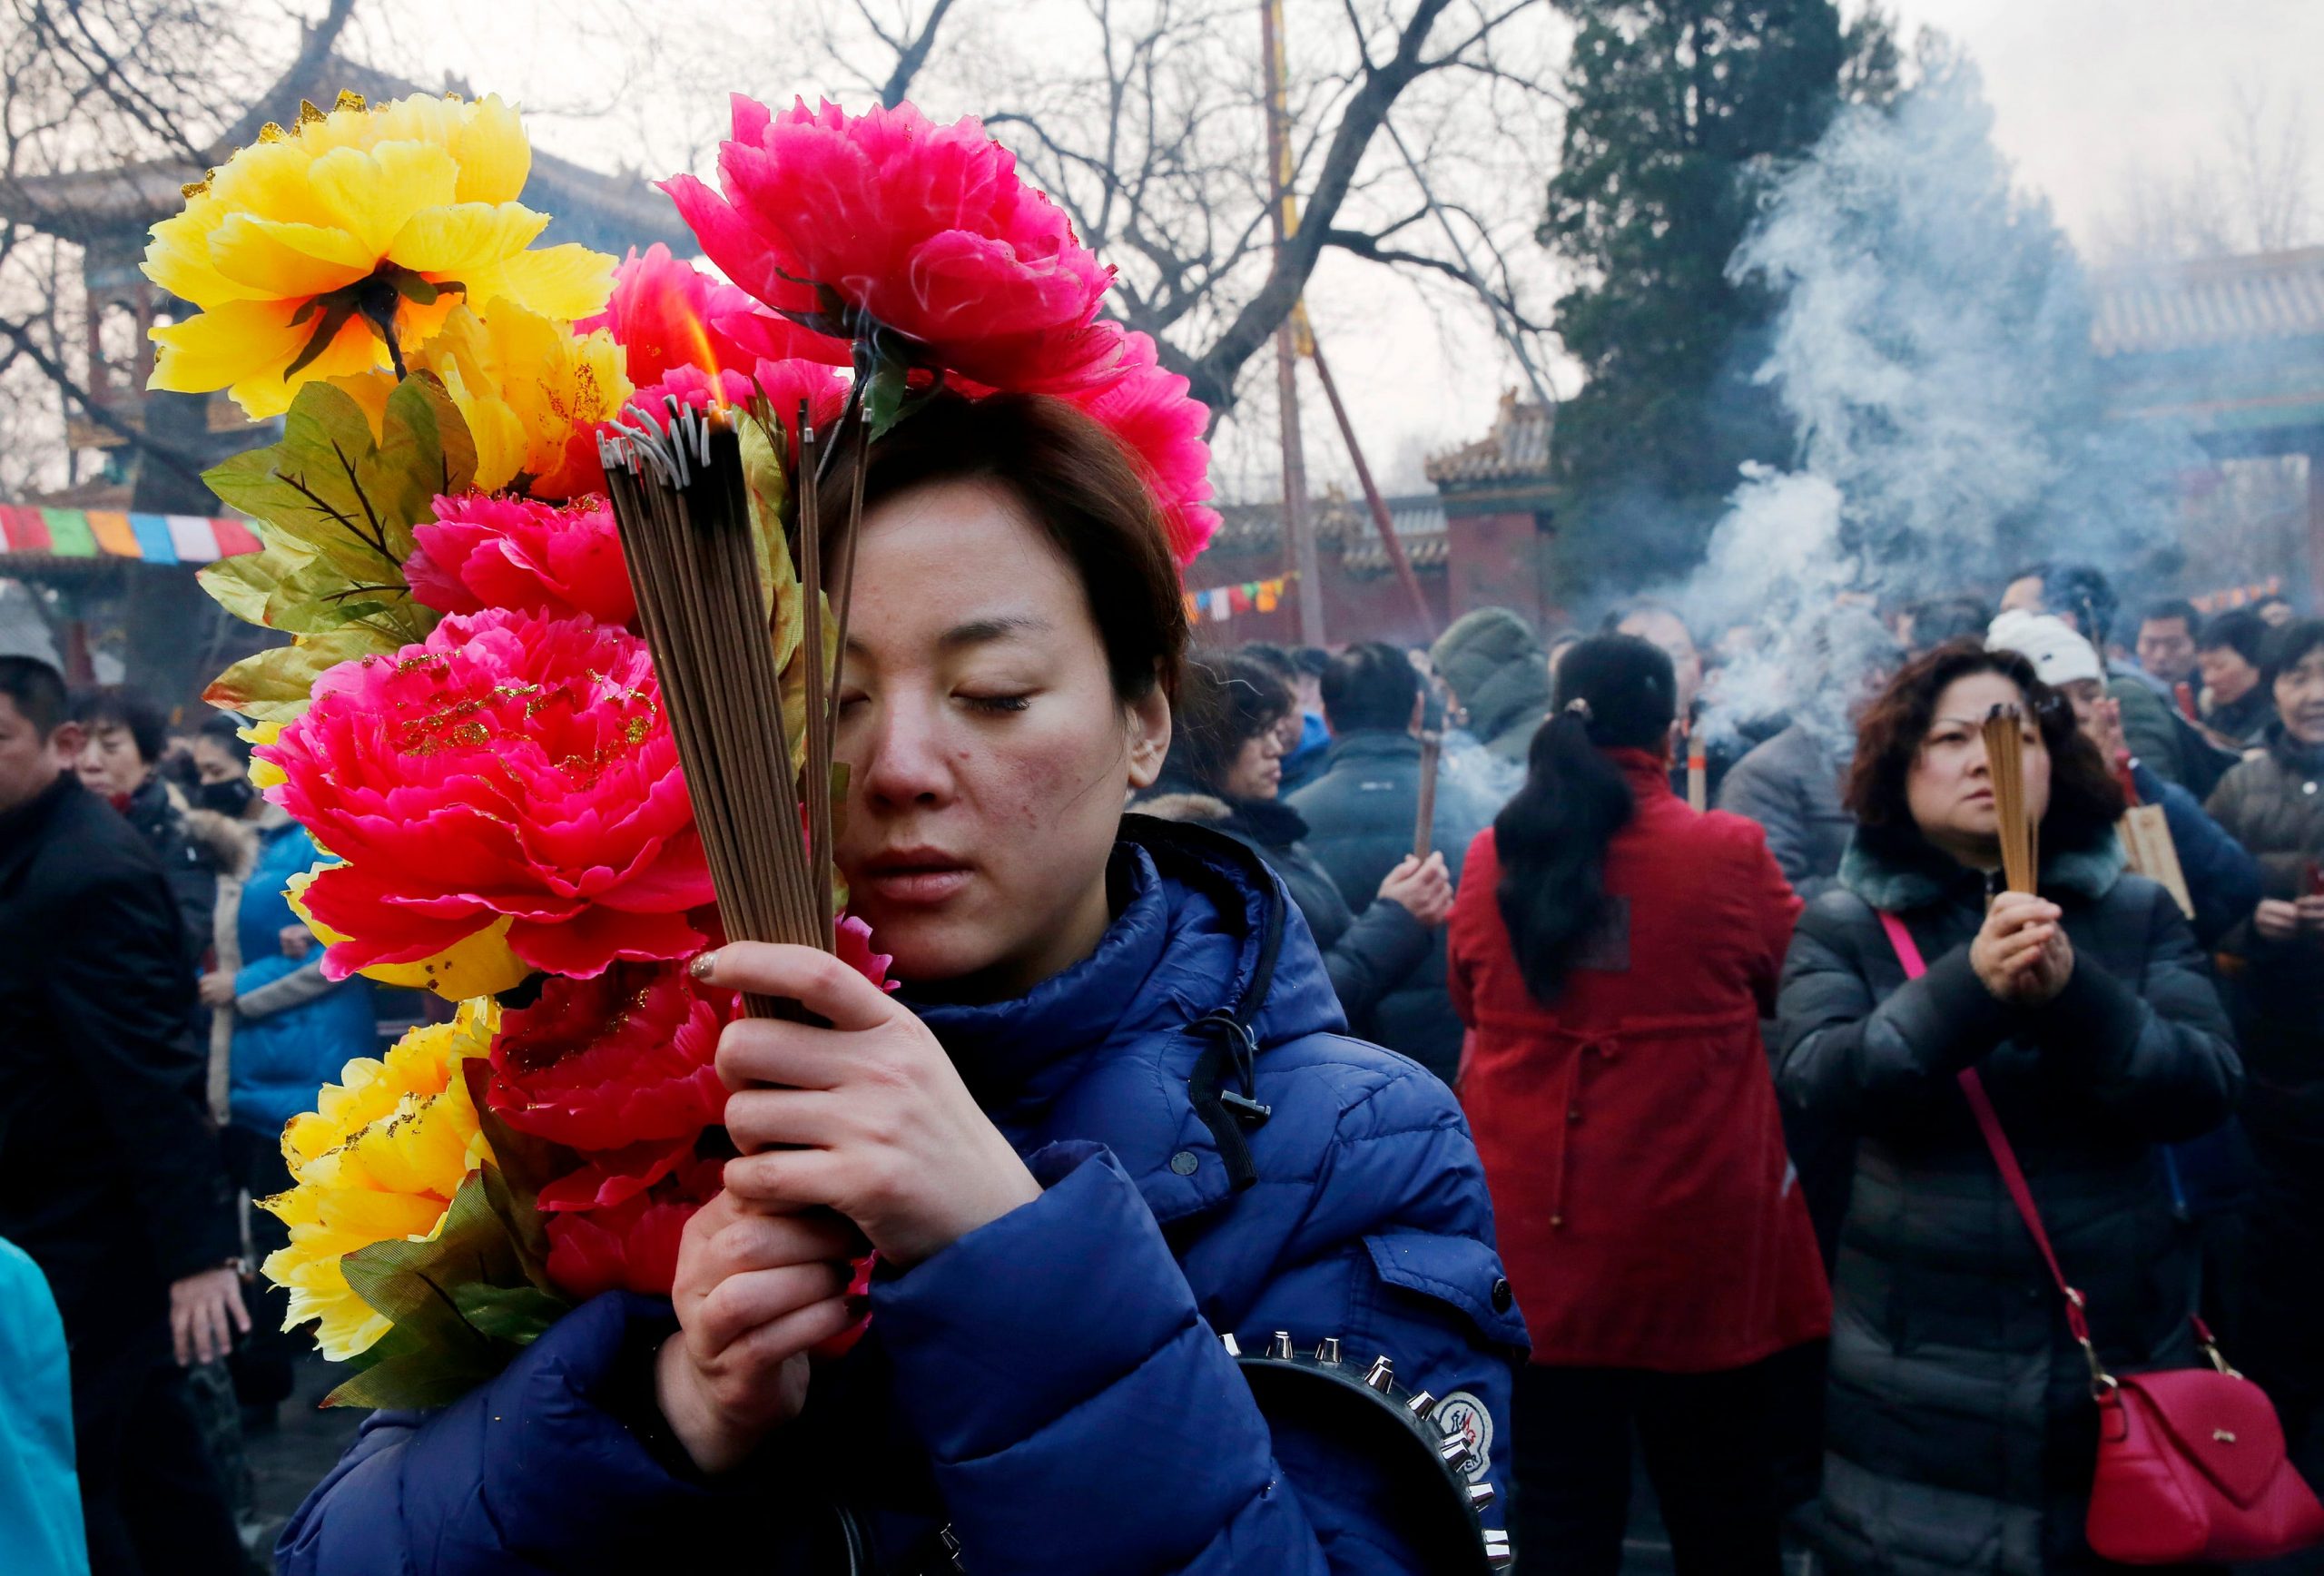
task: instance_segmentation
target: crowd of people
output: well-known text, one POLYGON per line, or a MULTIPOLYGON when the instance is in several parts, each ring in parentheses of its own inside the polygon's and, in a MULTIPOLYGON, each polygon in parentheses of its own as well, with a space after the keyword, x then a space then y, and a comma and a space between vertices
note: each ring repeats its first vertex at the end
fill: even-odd
POLYGON ((123 690, 72 694, 44 656, 0 655, 0 1015, 10 1027, 0 1065, 0 1238, 45 1273, 47 1297, 11 1304, 11 1354, 70 1350, 70 1388, 28 1385, 0 1414, 21 1437, 0 1522, 59 1561, 28 1567, 73 1571, 79 1545, 95 1572, 180 1571, 237 1576, 250 1568, 241 1438, 271 1428, 291 1391, 300 1337, 282 1330, 288 1298, 251 1268, 288 1238, 279 1220, 249 1204, 289 1188, 280 1133, 350 1059, 377 1050, 379 1028, 368 982, 325 979, 320 945, 290 907, 285 887, 320 858, 311 838, 250 783, 250 748, 229 716, 174 733, 155 703, 123 690), (34 1443, 74 1443, 58 1476, 42 1480, 34 1443), (70 1393, 69 1424, 43 1400, 70 1393))
POLYGON ((1836 1571, 2063 1571, 2096 1566, 2083 1529, 2097 1425, 2087 1365, 1955 1078, 1978 1069, 2091 1314, 2101 1360, 2128 1372, 2194 1362, 2197 1315, 2276 1403, 2297 1461, 2318 1469, 2324 1365, 2310 1337, 2324 1253, 2324 625, 2277 597, 2206 616, 2175 596, 2123 614, 2106 576, 2085 564, 2042 564, 1997 583, 1999 595, 1834 609, 1795 650, 1794 707, 1753 716, 1723 697, 1721 653, 1750 651, 1764 631, 1700 632, 1661 603, 1619 607, 1597 632, 1538 633, 1505 608, 1467 613, 1427 650, 1359 643, 1334 654, 1254 645, 1202 657, 1166 777, 1133 808, 1212 825, 1252 844, 1279 874, 1324 951, 1352 1031, 1410 1056, 1454 1086, 1483 1159, 1508 1273, 1532 1340, 1511 1423, 1525 1569, 1592 1573, 1619 1570, 1634 1463, 1652 1484, 1680 1571, 1775 1571, 1787 1528, 1836 1571), (1979 724, 1998 705, 2023 713, 2029 813, 2039 824, 2039 896, 2001 893, 1995 793, 1979 724), (2132 805, 2161 809, 2176 868, 2132 872, 2118 823, 2132 805), (1417 827, 1423 734, 1445 741, 1430 828, 1417 827), (1886 931, 1893 916, 1918 951, 1909 970, 1886 931))
MULTIPOLYGON (((1788 1538, 1838 1572, 2062 1572, 2101 1568, 2083 1532, 2097 1423, 2085 1359, 1955 1078, 1974 1069, 2024 1167, 2109 1369, 2188 1364, 2207 1326, 2275 1402, 2297 1459, 2317 1464, 2324 1367, 2312 1335, 2324 1248, 2324 625, 2280 601, 2212 614, 2162 598, 2125 615, 2098 570, 2045 563, 1974 596, 1835 610, 1797 643, 1797 704, 1747 716, 1722 686, 1754 631, 1695 631, 1674 606, 1630 605, 1591 631, 1542 632, 1500 607, 1467 612, 1424 651, 1363 642, 1330 653, 1256 644, 1193 656, 1175 694, 1119 694, 1140 734, 1117 763, 1131 811, 1219 832, 1249 851, 1248 870, 1157 833, 1089 827, 1083 853, 1111 909, 1103 948, 1002 1010, 915 1001, 944 1039, 1103 1035, 1147 1055, 1165 974, 1243 968, 1201 892, 1258 905, 1275 883, 1322 961, 1289 1009, 1244 1007, 1266 1078, 1307 1077, 1341 1029, 1409 1059, 1467 1119, 1490 1197, 1503 1281, 1466 1315, 1412 1326, 1460 1361, 1531 1338, 1506 1407, 1501 1458, 1524 1571, 1619 1571, 1634 1472, 1650 1482, 1680 1571, 1774 1573, 1788 1538), (2003 891, 1999 802, 1984 724, 1997 708, 2021 716, 2026 814, 2038 828, 2038 891, 2003 891), (1092 984, 1148 906, 1165 972, 1092 984), (2159 808, 2175 859, 2133 872, 2119 826, 2133 805, 2159 808)), ((376 1049, 379 1007, 363 980, 330 981, 284 887, 320 856, 308 834, 254 793, 231 718, 173 735, 152 704, 123 692, 70 696, 44 661, 0 655, 0 1283, 44 1271, 62 1326, 10 1292, 0 1305, 18 1377, 0 1421, 37 1442, 42 1373, 70 1347, 71 1421, 91 1563, 97 1571, 243 1570, 207 1411, 262 1429, 291 1390, 281 1297, 250 1272, 283 1229, 249 1204, 288 1187, 277 1135, 350 1058, 376 1049)), ((1327 1164, 1297 1209, 1409 1221, 1470 1206, 1426 1193, 1423 1100, 1394 1144, 1327 1164)), ((1208 1317, 1224 1298, 1290 1322, 1320 1288, 1181 1256, 1208 1317)), ((284 1547, 388 1537, 341 1490, 284 1547)), ((57 1497, 21 1441, 0 1512, 34 1527, 57 1497)), ((1313 1535, 1246 1505, 1216 1537, 1313 1535)), ((1048 1226, 1068 1260, 1120 1253, 1063 1218, 1048 1226)), ((1154 1396, 1124 1378, 1098 1399, 1128 1427, 1154 1396)), ((872 808, 939 792, 871 773, 872 808)), ((1098 571, 1076 560, 1057 595, 1099 600, 1098 571)), ((1167 1345, 1137 1357, 1196 1382, 1198 1359, 1167 1345)), ((1418 1100, 1396 1073, 1364 1065, 1383 1102, 1418 1100)), ((1297 1138, 1278 1126, 1248 1136, 1245 1167, 1297 1138)), ((1140 1283, 1169 1267, 1158 1239, 1121 1273, 1140 1283)), ((1111 1182, 1088 1180, 1086 1208, 1115 1210, 1111 1182)))

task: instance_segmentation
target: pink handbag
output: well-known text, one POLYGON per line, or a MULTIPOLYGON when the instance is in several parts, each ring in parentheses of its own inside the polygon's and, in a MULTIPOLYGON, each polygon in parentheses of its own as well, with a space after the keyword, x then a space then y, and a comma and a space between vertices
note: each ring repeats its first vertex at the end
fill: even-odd
MULTIPOLYGON (((2324 1507, 2288 1459, 2280 1421, 2265 1392, 2228 1365, 2204 1321, 2191 1319, 2211 1366, 2114 1376, 2105 1369, 2090 1337, 2084 1296, 2064 1278, 2024 1174, 1976 1071, 1965 1069, 1957 1079, 2019 1214, 2064 1299, 2067 1325, 2088 1361, 2101 1424, 2096 1468, 2086 1521, 2087 1542, 2100 1557, 2128 1565, 2249 1561, 2275 1558, 2324 1542, 2324 1507)), ((1884 911, 1880 919, 1908 978, 1919 978, 1925 965, 1903 921, 1884 911)))

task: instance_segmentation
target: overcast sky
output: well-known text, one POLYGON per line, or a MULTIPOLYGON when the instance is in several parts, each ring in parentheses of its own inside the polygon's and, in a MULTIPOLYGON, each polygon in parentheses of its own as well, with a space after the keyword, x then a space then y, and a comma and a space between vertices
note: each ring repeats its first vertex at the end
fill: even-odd
MULTIPOLYGON (((2156 192, 2195 183, 2214 194, 2227 183, 2238 115, 2250 113, 2274 149, 2319 138, 2300 178, 2313 220, 2324 222, 2324 126, 2314 126, 2304 83, 2324 58, 2324 0, 1889 0, 1904 34, 1932 26, 1951 36, 1980 66, 1996 116, 1995 136, 2027 189, 2042 192, 2079 244, 2095 251, 2120 231, 2126 193, 2136 184, 2156 192)), ((1491 422, 1500 390, 1517 378, 1479 314, 1430 310, 1408 285, 1345 258, 1328 258, 1311 289, 1310 304, 1374 465, 1395 488, 1417 485, 1420 456, 1480 434, 1491 422)), ((388 52, 428 57, 379 60, 423 77, 448 67, 488 92, 513 72, 515 94, 586 94, 615 51, 609 44, 576 45, 570 60, 537 42, 557 10, 517 0, 505 8, 458 8, 457 24, 398 33, 388 52), (539 78, 558 59, 550 87, 539 78)), ((1239 424, 1221 438, 1221 482, 1247 489, 1261 485, 1273 462, 1271 379, 1262 377, 1239 424)), ((1324 481, 1348 473, 1319 396, 1310 389, 1307 421, 1311 470, 1324 481)), ((544 121, 537 133, 543 144, 592 156, 601 128, 570 121, 544 121)), ((1007 16, 975 15, 996 0, 962 0, 956 15, 982 27, 1018 25, 1048 0, 1008 0, 1007 16)), ((739 67, 733 85, 769 97, 800 85, 739 67)), ((1562 392, 1575 381, 1569 367, 1559 375, 1562 392)), ((2322 222, 2299 238, 2324 239, 2322 222)))

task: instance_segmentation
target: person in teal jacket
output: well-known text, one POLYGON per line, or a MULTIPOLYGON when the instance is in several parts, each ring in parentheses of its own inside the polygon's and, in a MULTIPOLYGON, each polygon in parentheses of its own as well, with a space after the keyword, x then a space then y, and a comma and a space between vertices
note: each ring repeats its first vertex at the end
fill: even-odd
MULTIPOLYGON (((234 1176, 254 1201, 289 1189, 292 1184, 280 1150, 281 1129, 294 1115, 313 1108, 320 1085, 337 1079, 348 1060, 377 1050, 376 1012, 369 982, 359 977, 334 982, 321 973, 322 950, 288 903, 287 884, 323 859, 310 834, 280 809, 256 797, 247 778, 249 746, 235 734, 231 718, 220 717, 203 727, 193 746, 204 803, 234 815, 255 834, 245 864, 221 875, 216 919, 217 968, 201 981, 202 999, 213 1009, 212 1094, 225 1102, 224 1148, 234 1176)), ((263 1429, 291 1388, 291 1361, 301 1342, 280 1333, 288 1301, 279 1287, 261 1287, 252 1338, 232 1359, 247 1424, 263 1429)), ((248 1216, 254 1259, 287 1244, 287 1230, 271 1215, 253 1209, 248 1216)))
POLYGON ((63 1325, 44 1276, 25 1252, 0 1237, 0 1567, 16 1576, 86 1576, 90 1570, 76 1472, 68 1361, 63 1325))

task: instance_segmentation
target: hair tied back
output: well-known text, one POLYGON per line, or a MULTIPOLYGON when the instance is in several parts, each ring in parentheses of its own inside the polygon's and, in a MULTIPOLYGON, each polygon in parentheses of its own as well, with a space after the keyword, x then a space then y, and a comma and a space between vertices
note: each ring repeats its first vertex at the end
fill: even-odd
POLYGON ((1595 721, 1593 711, 1587 698, 1577 695, 1569 700, 1562 708, 1563 714, 1578 717, 1586 726, 1595 721))

